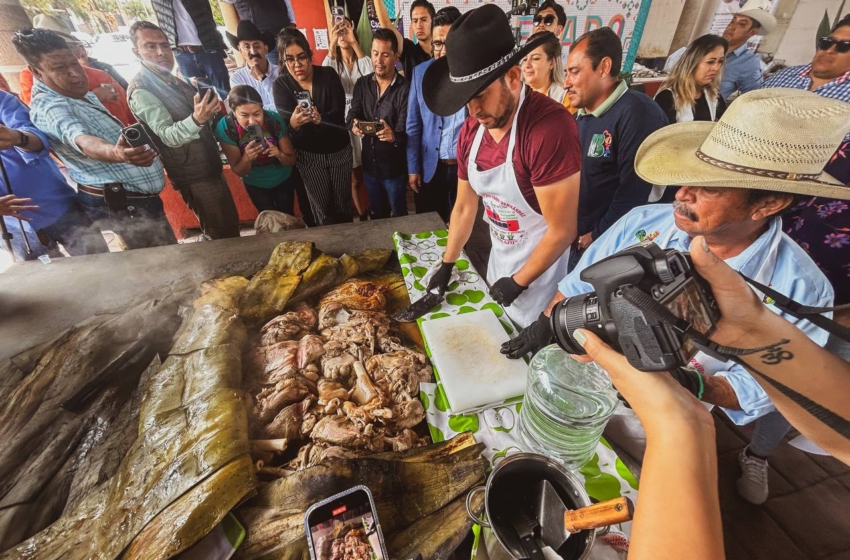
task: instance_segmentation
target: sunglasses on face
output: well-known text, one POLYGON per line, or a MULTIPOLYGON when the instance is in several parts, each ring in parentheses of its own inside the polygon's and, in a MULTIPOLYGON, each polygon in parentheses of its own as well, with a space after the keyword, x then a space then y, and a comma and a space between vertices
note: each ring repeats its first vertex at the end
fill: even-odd
POLYGON ((550 14, 543 16, 534 16, 533 23, 534 27, 539 27, 541 24, 548 27, 552 25, 556 20, 556 16, 550 14))
POLYGON ((850 40, 837 40, 828 36, 826 37, 822 37, 818 40, 817 45, 818 50, 826 51, 835 46, 837 53, 845 53, 850 52, 850 40))

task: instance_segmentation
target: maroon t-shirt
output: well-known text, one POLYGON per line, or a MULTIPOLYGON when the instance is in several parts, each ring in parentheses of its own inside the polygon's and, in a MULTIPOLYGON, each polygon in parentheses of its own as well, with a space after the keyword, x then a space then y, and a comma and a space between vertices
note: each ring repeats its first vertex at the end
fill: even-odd
MULTIPOLYGON (((524 197, 534 210, 540 214, 540 206, 532 185, 548 186, 580 172, 581 162, 581 150, 575 118, 560 104, 543 94, 527 89, 525 100, 520 108, 517 124, 518 130, 513 159, 517 182, 524 197)), ((485 130, 476 161, 479 170, 485 171, 505 163, 510 136, 510 130, 498 144, 485 130)), ((471 115, 464 123, 459 134, 457 154, 459 179, 468 180, 468 166, 469 156, 479 124, 471 115)))

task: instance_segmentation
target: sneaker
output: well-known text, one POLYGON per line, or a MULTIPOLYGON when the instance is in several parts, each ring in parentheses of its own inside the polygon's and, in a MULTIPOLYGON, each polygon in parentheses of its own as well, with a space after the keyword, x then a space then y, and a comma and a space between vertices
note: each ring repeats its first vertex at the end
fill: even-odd
POLYGON ((768 499, 768 461, 748 454, 746 448, 740 452, 739 461, 742 471, 742 476, 738 479, 736 484, 739 495, 747 501, 756 505, 761 505, 768 499))

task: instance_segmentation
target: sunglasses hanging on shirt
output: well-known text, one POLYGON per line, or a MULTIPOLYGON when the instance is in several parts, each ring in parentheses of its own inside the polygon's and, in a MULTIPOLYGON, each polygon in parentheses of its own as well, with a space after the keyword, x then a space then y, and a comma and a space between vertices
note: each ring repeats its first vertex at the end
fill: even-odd
POLYGON ((534 27, 539 27, 541 24, 548 27, 553 24, 556 20, 556 15, 548 14, 544 16, 538 16, 540 15, 534 17, 533 22, 534 27))
POLYGON ((846 53, 850 51, 850 40, 837 40, 831 37, 828 36, 822 37, 817 41, 817 50, 826 51, 835 46, 837 53, 846 53))

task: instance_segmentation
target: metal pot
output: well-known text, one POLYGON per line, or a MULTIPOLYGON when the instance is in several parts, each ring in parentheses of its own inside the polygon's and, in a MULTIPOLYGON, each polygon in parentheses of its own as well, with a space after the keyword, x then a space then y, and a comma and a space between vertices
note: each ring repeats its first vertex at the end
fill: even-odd
MULTIPOLYGON (((492 530, 499 544, 515 559, 525 558, 516 530, 511 521, 511 513, 520 508, 534 517, 538 498, 537 488, 540 481, 545 479, 550 481, 567 507, 573 509, 590 505, 591 501, 579 479, 554 459, 543 455, 531 453, 517 453, 504 458, 492 471, 485 485, 471 489, 466 500, 467 514, 476 523, 492 530), (471 501, 474 495, 481 492, 485 492, 484 503, 486 520, 479 519, 472 510, 471 501)), ((596 530, 585 530, 571 536, 556 552, 565 560, 583 560, 587 558, 595 541, 596 530)))

